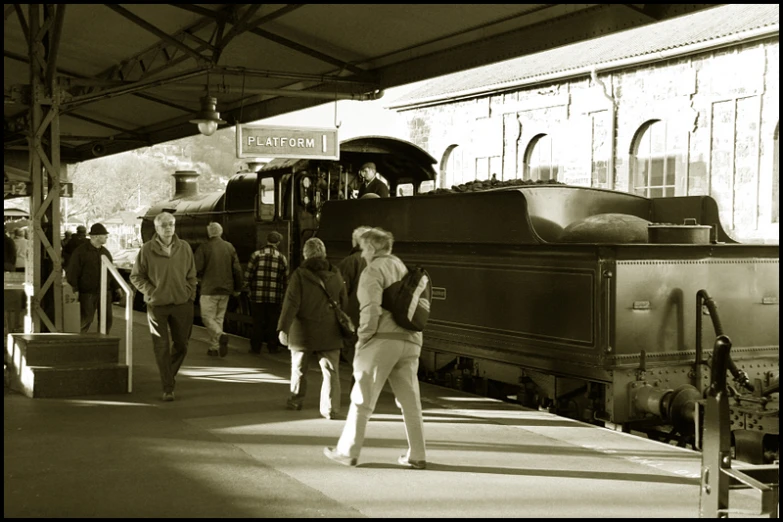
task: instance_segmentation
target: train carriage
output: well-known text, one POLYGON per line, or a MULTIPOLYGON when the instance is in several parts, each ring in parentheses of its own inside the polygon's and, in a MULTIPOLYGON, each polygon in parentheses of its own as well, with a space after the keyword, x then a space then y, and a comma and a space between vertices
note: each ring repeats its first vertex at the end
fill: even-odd
POLYGON ((709 383, 708 366, 714 340, 722 333, 731 338, 737 394, 734 407, 737 450, 744 460, 756 462, 772 459, 778 448, 778 252, 778 246, 738 244, 723 231, 714 199, 706 196, 650 199, 615 191, 557 185, 540 185, 472 193, 433 195, 405 199, 325 203, 319 234, 335 261, 348 253, 350 230, 361 224, 384 227, 395 234, 395 253, 409 264, 425 266, 433 281, 432 317, 425 332, 422 368, 432 381, 476 391, 499 386, 528 406, 546 406, 573 417, 631 429, 670 426, 674 429, 662 434, 683 439, 693 436, 698 419, 695 405, 709 383), (593 230, 580 236, 574 234, 582 223, 592 223, 593 230), (624 220, 630 223, 624 230, 616 225, 624 220), (693 225, 672 225, 692 219, 693 225))

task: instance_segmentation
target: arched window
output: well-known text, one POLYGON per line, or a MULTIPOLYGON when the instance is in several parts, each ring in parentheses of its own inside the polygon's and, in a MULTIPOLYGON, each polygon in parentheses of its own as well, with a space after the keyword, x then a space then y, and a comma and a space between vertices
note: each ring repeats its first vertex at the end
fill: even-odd
POLYGON ((676 196, 678 170, 684 170, 682 159, 676 151, 676 142, 667 132, 667 125, 658 119, 644 124, 638 132, 633 144, 631 152, 631 176, 630 191, 635 194, 646 197, 659 197, 676 196))
POLYGON ((772 200, 771 215, 771 219, 772 223, 779 223, 779 144, 779 122, 775 130, 773 146, 773 161, 772 184, 772 192, 771 196, 772 200))
POLYGON ((551 137, 545 134, 542 134, 535 137, 529 144, 525 155, 524 168, 524 179, 535 181, 544 180, 557 180, 558 168, 553 152, 554 147, 551 137))
POLYGON ((463 149, 457 145, 451 145, 446 151, 441 162, 442 167, 441 174, 441 188, 447 188, 464 183, 469 180, 465 178, 463 155, 463 149))

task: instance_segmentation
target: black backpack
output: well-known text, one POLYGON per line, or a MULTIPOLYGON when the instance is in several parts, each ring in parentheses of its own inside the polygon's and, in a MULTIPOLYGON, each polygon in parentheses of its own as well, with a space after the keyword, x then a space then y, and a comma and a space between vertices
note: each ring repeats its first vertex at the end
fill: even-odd
POLYGON ((408 267, 408 273, 399 281, 394 283, 383 291, 382 307, 391 312, 396 323, 403 328, 414 331, 423 331, 429 318, 432 293, 431 279, 427 271, 420 267, 408 267))

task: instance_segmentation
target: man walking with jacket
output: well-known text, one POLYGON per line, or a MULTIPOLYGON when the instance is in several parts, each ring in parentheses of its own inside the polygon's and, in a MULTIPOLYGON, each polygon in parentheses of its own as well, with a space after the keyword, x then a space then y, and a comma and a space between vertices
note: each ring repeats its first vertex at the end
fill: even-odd
POLYGON ((228 337, 223 331, 224 318, 228 305, 230 295, 238 295, 242 282, 242 271, 235 248, 231 243, 222 239, 223 227, 218 223, 212 222, 207 225, 208 241, 198 247, 195 253, 195 263, 197 275, 201 288, 201 293, 199 302, 201 318, 208 331, 210 339, 207 355, 225 357, 228 350, 228 337))
POLYGON ((130 276, 130 282, 143 294, 156 360, 160 375, 163 392, 162 401, 174 401, 175 378, 185 358, 192 329, 197 280, 194 256, 191 247, 175 234, 175 217, 167 212, 160 212, 154 220, 156 234, 140 248, 130 276))

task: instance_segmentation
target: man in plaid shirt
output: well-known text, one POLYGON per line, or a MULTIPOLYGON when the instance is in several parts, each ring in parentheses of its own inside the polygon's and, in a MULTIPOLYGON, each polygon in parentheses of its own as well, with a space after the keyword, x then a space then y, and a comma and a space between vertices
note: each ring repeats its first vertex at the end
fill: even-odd
POLYGON ((288 264, 285 256, 278 250, 278 246, 282 239, 282 235, 274 231, 267 236, 267 245, 256 251, 251 256, 244 273, 244 283, 249 292, 253 324, 250 353, 260 354, 262 345, 265 342, 270 353, 275 353, 279 351, 278 337, 276 330, 287 285, 288 271, 288 264))

